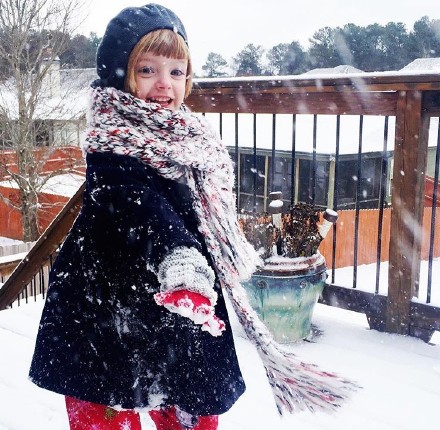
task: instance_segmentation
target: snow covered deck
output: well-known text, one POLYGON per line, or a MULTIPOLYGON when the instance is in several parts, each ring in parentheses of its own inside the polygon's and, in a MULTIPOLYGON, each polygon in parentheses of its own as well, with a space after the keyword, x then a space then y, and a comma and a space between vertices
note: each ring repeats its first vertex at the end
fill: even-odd
MULTIPOLYGON (((245 338, 238 323, 234 321, 239 358, 248 389, 232 409, 220 418, 219 430, 291 430, 296 429, 323 430, 408 430, 436 428, 440 398, 440 343, 427 344, 417 339, 369 330, 364 315, 318 304, 314 316, 314 324, 323 333, 310 342, 305 342, 291 346, 295 353, 305 361, 313 362, 328 370, 336 371, 359 382, 364 388, 353 396, 352 400, 335 415, 304 413, 280 418, 277 413, 263 367, 253 346, 245 338)), ((42 299, 36 302, 0 312, 0 430, 27 430, 34 429, 57 430, 69 430, 62 396, 40 389, 26 379, 42 306, 42 299)), ((143 416, 143 430, 154 430, 148 418, 143 416)))

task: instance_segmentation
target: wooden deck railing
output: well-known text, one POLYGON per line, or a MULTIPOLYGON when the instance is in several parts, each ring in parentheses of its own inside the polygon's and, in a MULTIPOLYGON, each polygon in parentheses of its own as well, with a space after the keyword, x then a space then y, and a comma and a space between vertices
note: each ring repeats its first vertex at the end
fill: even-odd
MULTIPOLYGON (((52 222, 26 255, 15 268, 0 289, 0 310, 4 309, 12 303, 19 295, 24 290, 31 284, 32 280, 37 273, 50 264, 50 260, 66 236, 78 214, 82 205, 82 197, 85 187, 84 183, 52 222)), ((9 263, 4 265, 3 269, 7 272, 11 264, 9 263)))
MULTIPOLYGON (((390 332, 418 336, 428 340, 434 330, 440 330, 440 308, 429 304, 412 302, 412 297, 416 295, 418 287, 422 244, 418 233, 422 230, 424 207, 424 191, 428 146, 428 130, 430 118, 440 116, 440 74, 397 74, 389 73, 371 73, 330 77, 273 77, 216 79, 196 80, 194 90, 187 103, 193 111, 208 113, 248 113, 336 115, 377 115, 392 116, 396 119, 390 226, 388 290, 388 297, 326 283, 322 302, 366 313, 372 327, 390 332)), ((80 206, 80 192, 62 216, 51 225, 28 258, 31 263, 21 263, 0 290, 0 309, 6 307, 19 293, 38 264, 42 263, 64 238, 76 212, 70 208, 80 206)))

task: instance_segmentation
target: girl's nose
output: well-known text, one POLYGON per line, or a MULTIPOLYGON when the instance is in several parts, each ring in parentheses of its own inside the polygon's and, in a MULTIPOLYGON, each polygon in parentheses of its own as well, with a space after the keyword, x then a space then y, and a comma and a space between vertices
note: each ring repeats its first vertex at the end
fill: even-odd
POLYGON ((170 88, 171 84, 171 80, 169 74, 167 73, 160 73, 158 76, 158 78, 156 84, 159 88, 170 88))

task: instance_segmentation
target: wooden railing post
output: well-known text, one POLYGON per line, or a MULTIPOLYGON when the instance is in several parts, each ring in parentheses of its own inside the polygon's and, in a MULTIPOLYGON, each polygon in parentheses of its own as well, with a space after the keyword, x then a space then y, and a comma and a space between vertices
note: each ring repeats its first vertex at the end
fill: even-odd
POLYGON ((423 190, 427 160, 429 117, 422 116, 422 91, 401 91, 397 99, 395 144, 392 189, 392 206, 389 257, 388 292, 386 331, 406 335, 410 334, 411 328, 411 300, 413 296, 417 296, 419 283, 424 194, 423 190))

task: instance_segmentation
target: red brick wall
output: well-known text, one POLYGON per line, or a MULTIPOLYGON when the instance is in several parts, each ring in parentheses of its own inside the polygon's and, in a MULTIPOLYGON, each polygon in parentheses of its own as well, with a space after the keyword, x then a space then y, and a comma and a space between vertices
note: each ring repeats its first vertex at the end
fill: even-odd
MULTIPOLYGON (((9 206, 0 199, 0 236, 6 237, 18 240, 23 240, 22 223, 22 217, 19 211, 9 206)), ((40 233, 44 231, 47 227, 61 210, 69 199, 68 197, 57 195, 42 193, 39 196, 39 202, 41 207, 38 211, 38 222, 40 233)), ((18 202, 18 191, 19 190, 0 186, 0 194, 4 195, 16 202, 18 202)))
MULTIPOLYGON (((9 206, 0 198, 0 236, 7 237, 18 240, 22 240, 21 216, 19 212, 9 206)), ((10 199, 15 199, 17 202, 17 190, 15 190, 1 186, 0 187, 0 194, 10 199)))
MULTIPOLYGON (((85 162, 80 147, 62 147, 54 149, 49 155, 46 148, 40 148, 33 151, 38 162, 46 157, 48 158, 44 163, 41 172, 43 174, 62 169, 72 171, 85 172, 85 162)), ((7 178, 7 173, 3 167, 5 164, 10 171, 17 172, 16 159, 16 155, 15 151, 0 151, 0 180, 7 178)))
MULTIPOLYGON (((61 169, 67 169, 80 174, 85 172, 85 165, 80 147, 62 147, 54 150, 44 165, 42 174, 61 169)), ((0 236, 6 237, 18 240, 22 240, 23 236, 22 229, 22 218, 20 212, 8 205, 0 198, 0 236)), ((69 198, 64 196, 44 193, 40 193, 39 198, 40 207, 38 213, 38 221, 40 232, 43 232, 61 210, 69 198)), ((16 154, 12 151, 5 151, 0 154, 0 166, 6 163, 9 169, 16 171, 16 154)), ((0 186, 0 194, 4 196, 18 206, 19 198, 19 194, 17 189, 4 186, 0 186)), ((36 149, 35 152, 38 159, 42 159, 46 154, 45 149, 36 149)), ((6 180, 7 176, 4 170, 0 168, 0 180, 6 180)))

